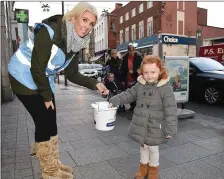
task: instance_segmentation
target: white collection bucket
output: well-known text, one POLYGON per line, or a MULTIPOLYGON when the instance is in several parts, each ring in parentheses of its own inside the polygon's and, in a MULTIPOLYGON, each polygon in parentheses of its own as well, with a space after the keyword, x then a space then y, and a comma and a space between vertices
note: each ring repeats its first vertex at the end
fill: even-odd
POLYGON ((109 108, 109 102, 96 102, 91 104, 91 105, 94 109, 94 117, 95 123, 96 121, 95 127, 97 130, 106 131, 108 131, 114 129, 115 121, 116 119, 117 107, 109 108))

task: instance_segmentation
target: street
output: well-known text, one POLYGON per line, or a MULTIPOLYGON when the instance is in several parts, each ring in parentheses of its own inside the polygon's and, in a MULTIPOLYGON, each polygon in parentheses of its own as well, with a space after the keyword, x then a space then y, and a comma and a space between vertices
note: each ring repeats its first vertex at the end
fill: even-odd
MULTIPOLYGON (((64 163, 73 167, 75 179, 132 179, 138 169, 139 163, 139 145, 128 138, 127 132, 130 122, 131 112, 126 112, 118 114, 116 120, 115 127, 112 131, 104 132, 96 130, 93 124, 93 111, 90 104, 93 102, 105 100, 96 92, 68 83, 68 88, 61 84, 57 85, 56 98, 58 127, 60 142, 60 158, 64 163)), ((160 179, 223 179, 224 174, 223 170, 224 166, 224 121, 222 107, 212 107, 205 105, 200 105, 195 102, 191 102, 186 107, 197 112, 196 116, 191 119, 179 120, 178 129, 178 134, 166 144, 160 146, 160 179)), ((29 156, 29 146, 34 140, 34 124, 30 116, 17 98, 12 102, 2 104, 2 128, 1 132, 2 136, 2 179, 27 179, 29 178, 40 179, 40 168, 37 158, 29 156)))

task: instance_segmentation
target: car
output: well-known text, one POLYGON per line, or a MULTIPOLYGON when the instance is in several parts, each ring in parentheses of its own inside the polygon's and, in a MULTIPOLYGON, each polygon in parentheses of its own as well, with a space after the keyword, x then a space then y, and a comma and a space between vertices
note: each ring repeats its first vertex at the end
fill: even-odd
POLYGON ((223 99, 224 95, 224 66, 222 65, 218 62, 210 58, 200 57, 193 57, 195 58, 190 58, 189 63, 189 95, 193 97, 199 97, 199 98, 207 103, 212 105, 221 103, 223 99))
POLYGON ((92 67, 98 71, 98 75, 100 75, 102 72, 102 68, 104 67, 100 64, 90 64, 92 67))
POLYGON ((98 71, 95 69, 89 64, 79 64, 78 66, 79 72, 85 76, 90 77, 97 79, 98 75, 98 71))

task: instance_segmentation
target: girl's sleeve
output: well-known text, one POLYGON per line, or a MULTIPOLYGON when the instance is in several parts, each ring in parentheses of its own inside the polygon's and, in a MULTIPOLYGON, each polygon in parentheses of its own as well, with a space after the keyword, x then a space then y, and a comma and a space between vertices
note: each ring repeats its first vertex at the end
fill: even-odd
POLYGON ((52 41, 46 28, 44 27, 43 27, 35 34, 34 39, 34 47, 32 52, 31 69, 31 73, 35 83, 36 84, 41 96, 43 97, 44 101, 51 101, 52 99, 52 93, 48 78, 45 73, 46 68, 51 55, 52 41))
POLYGON ((113 104, 115 106, 119 105, 128 104, 135 101, 137 98, 137 94, 136 87, 137 89, 137 84, 131 88, 128 88, 126 91, 114 96, 108 100, 110 101, 109 102, 113 104))
POLYGON ((173 91, 171 87, 167 85, 167 86, 162 87, 161 91, 161 95, 163 106, 164 115, 165 119, 164 129, 165 135, 167 135, 174 136, 177 132, 177 121, 178 123, 177 114, 177 106, 173 91))

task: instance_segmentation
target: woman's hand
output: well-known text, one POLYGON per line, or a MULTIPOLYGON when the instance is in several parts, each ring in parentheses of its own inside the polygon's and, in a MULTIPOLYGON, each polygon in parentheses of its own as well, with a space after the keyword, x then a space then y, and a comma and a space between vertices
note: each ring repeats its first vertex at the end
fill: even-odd
POLYGON ((108 95, 109 94, 109 90, 105 87, 103 83, 97 83, 96 86, 99 92, 103 95, 108 95))
POLYGON ((53 111, 54 109, 54 105, 52 101, 48 101, 50 102, 44 102, 47 109, 49 109, 50 105, 52 108, 53 111))

